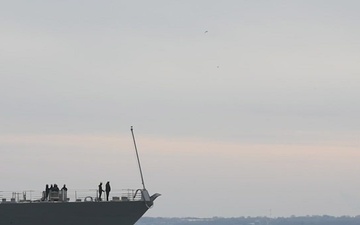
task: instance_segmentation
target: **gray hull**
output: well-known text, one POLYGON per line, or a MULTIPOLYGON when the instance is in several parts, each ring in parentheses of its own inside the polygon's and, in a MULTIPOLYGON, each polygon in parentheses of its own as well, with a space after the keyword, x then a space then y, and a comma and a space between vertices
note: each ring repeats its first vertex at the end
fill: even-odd
POLYGON ((0 225, 80 225, 133 225, 148 209, 152 204, 152 202, 136 201, 119 201, 117 202, 66 202, 52 203, 48 202, 30 203, 0 204, 0 225))

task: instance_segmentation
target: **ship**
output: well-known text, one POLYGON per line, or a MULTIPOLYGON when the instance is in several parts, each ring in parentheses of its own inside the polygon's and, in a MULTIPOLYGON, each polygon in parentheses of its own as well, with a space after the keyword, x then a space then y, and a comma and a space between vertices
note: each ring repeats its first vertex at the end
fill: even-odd
POLYGON ((135 190, 130 189, 122 190, 112 195, 112 198, 106 200, 101 198, 98 190, 85 190, 71 192, 66 189, 51 191, 47 194, 44 190, 38 194, 33 191, 13 192, 0 192, 1 199, 0 206, 0 225, 134 225, 154 204, 155 199, 161 195, 157 193, 150 195, 145 186, 132 126, 131 130, 137 157, 142 184, 142 188, 135 190))

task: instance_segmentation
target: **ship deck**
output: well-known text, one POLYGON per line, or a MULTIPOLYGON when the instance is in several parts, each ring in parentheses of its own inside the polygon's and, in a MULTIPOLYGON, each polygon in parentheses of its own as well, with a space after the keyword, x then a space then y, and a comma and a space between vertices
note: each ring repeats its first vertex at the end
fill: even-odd
MULTIPOLYGON (((106 200, 106 195, 107 194, 103 193, 100 200, 99 193, 97 189, 70 189, 67 191, 50 192, 47 198, 45 198, 45 191, 26 190, 24 191, 0 191, 0 204, 21 203, 51 202, 98 202, 106 200)), ((134 189, 121 189, 117 190, 111 190, 109 197, 109 201, 141 201, 142 199, 141 192, 134 189)))

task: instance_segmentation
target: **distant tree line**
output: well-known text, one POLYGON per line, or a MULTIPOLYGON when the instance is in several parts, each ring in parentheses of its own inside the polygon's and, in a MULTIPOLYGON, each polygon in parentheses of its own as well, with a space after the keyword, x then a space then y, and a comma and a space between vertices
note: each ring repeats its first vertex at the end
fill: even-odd
POLYGON ((336 217, 324 215, 325 216, 310 216, 296 217, 298 216, 272 218, 266 217, 245 217, 225 218, 221 217, 205 218, 196 218, 192 217, 180 218, 167 218, 159 217, 155 218, 151 217, 144 217, 139 220, 135 225, 360 225, 360 216, 351 217, 347 216, 336 217))

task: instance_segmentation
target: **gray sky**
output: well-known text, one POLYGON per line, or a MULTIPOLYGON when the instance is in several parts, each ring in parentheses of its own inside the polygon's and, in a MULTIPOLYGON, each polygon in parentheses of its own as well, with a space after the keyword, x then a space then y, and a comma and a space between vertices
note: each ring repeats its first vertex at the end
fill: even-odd
POLYGON ((42 189, 46 183, 66 183, 70 188, 95 188, 99 181, 110 180, 115 188, 140 188, 141 184, 131 139, 130 126, 135 127, 147 187, 150 191, 164 194, 146 215, 167 217, 176 216, 269 216, 270 210, 274 216, 328 214, 333 215, 358 215, 360 210, 359 152, 360 74, 360 18, 358 1, 260 1, 214 1, 210 0, 182 1, 43 1, 5 1, 0 1, 0 162, 0 190, 42 189))

